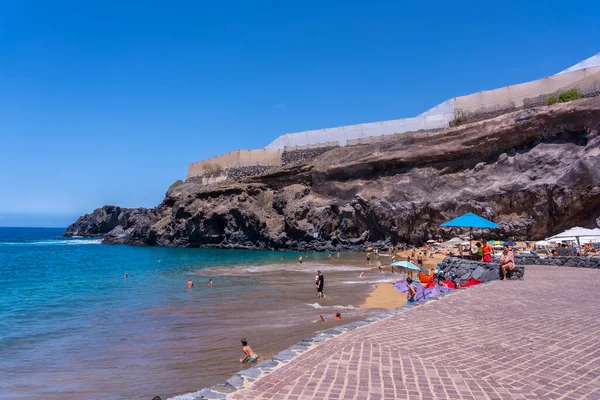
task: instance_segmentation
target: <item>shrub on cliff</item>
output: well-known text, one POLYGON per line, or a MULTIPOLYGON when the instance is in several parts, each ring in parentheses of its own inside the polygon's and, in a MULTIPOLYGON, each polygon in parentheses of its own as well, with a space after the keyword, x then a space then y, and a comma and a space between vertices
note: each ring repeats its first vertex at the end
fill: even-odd
POLYGON ((575 100, 581 99, 583 96, 578 88, 574 88, 559 94, 553 94, 548 97, 546 101, 546 105, 552 105, 558 103, 563 103, 575 100))

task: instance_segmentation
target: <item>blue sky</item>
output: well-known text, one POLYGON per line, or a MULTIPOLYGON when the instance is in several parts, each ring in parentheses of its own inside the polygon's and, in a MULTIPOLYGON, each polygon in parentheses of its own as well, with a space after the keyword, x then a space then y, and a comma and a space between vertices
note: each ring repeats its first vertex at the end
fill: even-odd
POLYGON ((350 1, 252 2, 53 1, 0 1, 0 226, 66 226, 78 216, 105 204, 152 207, 161 201, 170 183, 185 176, 188 163, 240 148, 262 148, 282 133, 413 116, 448 98, 551 75, 600 51, 600 2, 556 1, 534 2, 441 2, 354 2, 350 1))

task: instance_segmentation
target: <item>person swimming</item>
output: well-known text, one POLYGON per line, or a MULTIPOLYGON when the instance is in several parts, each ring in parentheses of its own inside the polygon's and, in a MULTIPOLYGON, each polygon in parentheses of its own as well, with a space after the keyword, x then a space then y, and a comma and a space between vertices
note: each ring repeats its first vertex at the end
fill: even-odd
POLYGON ((334 317, 331 319, 336 320, 340 320, 342 319, 341 314, 342 313, 336 313, 334 317))
POLYGON ((246 339, 242 339, 241 341, 242 345, 242 349, 245 355, 245 357, 241 359, 240 358, 240 363, 253 362, 257 361, 258 357, 258 356, 254 351, 248 344, 247 340, 246 339))
POLYGON ((128 278, 128 274, 127 272, 124 274, 124 278, 128 278))
POLYGON ((189 279, 188 280, 188 281, 186 285, 187 288, 192 288, 193 286, 193 282, 191 278, 189 279))
POLYGON ((213 287, 213 280, 211 279, 209 279, 208 285, 209 287, 213 287))
POLYGON ((364 272, 361 272, 360 277, 362 279, 364 279, 365 275, 364 277, 364 272))

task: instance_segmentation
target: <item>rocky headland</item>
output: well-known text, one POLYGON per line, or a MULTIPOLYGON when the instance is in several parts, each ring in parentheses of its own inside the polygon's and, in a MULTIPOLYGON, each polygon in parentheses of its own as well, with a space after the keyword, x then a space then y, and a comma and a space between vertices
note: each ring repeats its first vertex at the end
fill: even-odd
POLYGON ((302 160, 252 176, 245 175, 208 185, 189 180, 168 190, 162 203, 151 209, 126 209, 114 206, 106 206, 80 218, 66 230, 65 236, 102 236, 105 243, 169 246, 325 250, 358 250, 369 244, 383 245, 398 242, 421 243, 425 240, 454 236, 459 232, 438 227, 441 223, 467 212, 473 212, 501 224, 499 228, 485 233, 486 237, 520 239, 541 239, 572 226, 597 227, 600 222, 600 96, 556 105, 521 110, 491 119, 434 132, 415 133, 396 140, 367 145, 333 148, 302 160))

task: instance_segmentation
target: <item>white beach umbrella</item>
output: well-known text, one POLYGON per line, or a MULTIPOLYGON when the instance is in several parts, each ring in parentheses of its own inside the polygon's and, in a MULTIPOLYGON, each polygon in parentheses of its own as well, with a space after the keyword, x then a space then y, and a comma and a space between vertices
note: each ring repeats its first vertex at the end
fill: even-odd
POLYGON ((556 243, 562 241, 577 241, 580 245, 580 238, 585 239, 596 239, 600 238, 598 231, 590 229, 579 227, 575 227, 553 236, 547 239, 548 241, 556 243))

